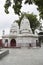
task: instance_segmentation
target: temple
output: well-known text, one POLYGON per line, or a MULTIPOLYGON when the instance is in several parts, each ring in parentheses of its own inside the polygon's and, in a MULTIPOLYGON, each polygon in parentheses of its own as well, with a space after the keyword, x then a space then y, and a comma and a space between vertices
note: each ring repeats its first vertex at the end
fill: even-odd
POLYGON ((16 24, 16 21, 13 22, 10 29, 10 33, 8 35, 4 35, 2 36, 3 46, 6 47, 29 47, 29 45, 32 46, 36 46, 36 40, 38 40, 38 35, 33 34, 31 29, 29 20, 26 18, 26 17, 25 15, 21 21, 20 25, 20 29, 17 22, 16 24))

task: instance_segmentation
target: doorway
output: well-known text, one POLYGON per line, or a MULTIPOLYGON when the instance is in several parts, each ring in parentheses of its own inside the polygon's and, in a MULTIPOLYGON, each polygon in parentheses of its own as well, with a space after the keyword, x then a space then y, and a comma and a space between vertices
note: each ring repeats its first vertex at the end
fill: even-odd
POLYGON ((12 39, 10 43, 11 47, 16 47, 16 40, 14 39, 12 39))

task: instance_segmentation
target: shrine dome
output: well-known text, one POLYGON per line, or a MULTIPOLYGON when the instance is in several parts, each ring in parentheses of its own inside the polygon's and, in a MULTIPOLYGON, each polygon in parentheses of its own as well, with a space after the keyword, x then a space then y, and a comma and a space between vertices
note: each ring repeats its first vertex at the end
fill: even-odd
POLYGON ((21 22, 20 29, 21 33, 30 33, 28 34, 32 33, 32 31, 30 27, 30 23, 26 16, 24 16, 21 22))
POLYGON ((19 29, 18 22, 17 24, 15 20, 11 26, 10 32, 11 34, 15 34, 19 33, 19 29))

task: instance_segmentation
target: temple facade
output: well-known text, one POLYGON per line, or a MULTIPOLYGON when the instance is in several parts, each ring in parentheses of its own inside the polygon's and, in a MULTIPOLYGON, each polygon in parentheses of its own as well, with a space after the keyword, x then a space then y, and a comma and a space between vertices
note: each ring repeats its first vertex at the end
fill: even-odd
POLYGON ((11 26, 9 35, 4 35, 2 36, 2 40, 4 47, 29 47, 29 45, 32 46, 36 46, 36 40, 38 40, 38 35, 33 34, 31 29, 29 20, 26 18, 26 17, 25 15, 21 21, 20 25, 20 29, 17 22, 16 24, 16 21, 13 22, 11 26))

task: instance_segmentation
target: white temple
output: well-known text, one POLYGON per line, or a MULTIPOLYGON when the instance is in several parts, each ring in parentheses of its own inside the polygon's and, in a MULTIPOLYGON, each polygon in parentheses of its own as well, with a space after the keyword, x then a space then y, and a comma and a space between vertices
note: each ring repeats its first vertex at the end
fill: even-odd
POLYGON ((33 34, 31 29, 29 20, 25 17, 27 16, 24 16, 22 20, 20 26, 20 30, 18 24, 17 22, 16 24, 16 21, 13 22, 10 29, 10 34, 8 35, 4 35, 2 36, 3 42, 4 47, 29 47, 29 44, 31 44, 31 46, 36 46, 36 40, 38 40, 38 35, 33 34))

